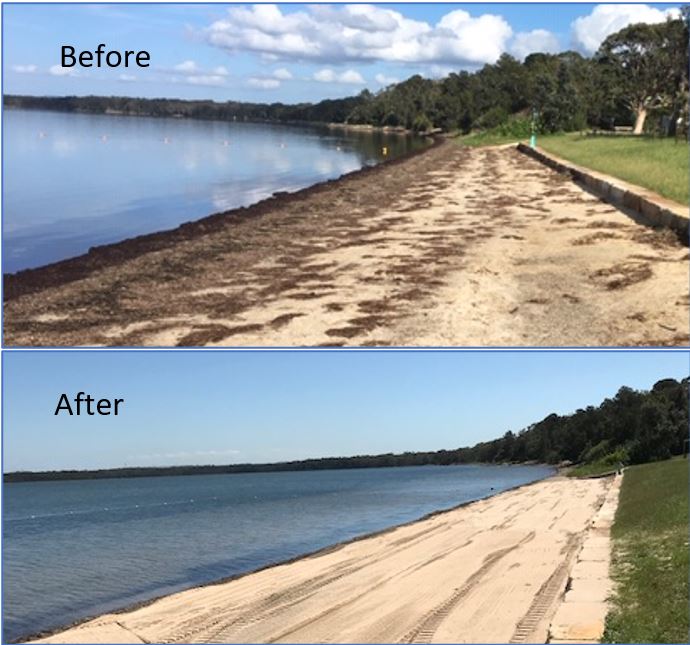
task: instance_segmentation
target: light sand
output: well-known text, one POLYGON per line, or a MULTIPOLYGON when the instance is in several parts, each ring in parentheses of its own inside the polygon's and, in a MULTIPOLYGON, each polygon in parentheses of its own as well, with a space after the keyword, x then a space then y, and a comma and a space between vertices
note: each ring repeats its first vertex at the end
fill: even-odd
POLYGON ((448 142, 418 156, 329 184, 292 199, 265 204, 245 217, 240 213, 202 225, 200 233, 174 232, 151 244, 134 240, 108 254, 95 254, 69 268, 55 267, 7 281, 13 295, 5 307, 5 342, 10 345, 203 345, 245 346, 394 345, 471 346, 688 345, 688 251, 668 230, 658 232, 641 225, 558 174, 512 148, 469 150, 448 142), (53 285, 30 293, 44 283, 53 285), (86 276, 66 283, 77 274, 86 276))
POLYGON ((276 566, 232 581, 178 593, 131 611, 101 617, 40 641, 70 643, 162 642, 247 643, 280 642, 323 643, 466 642, 471 643, 546 642, 549 627, 586 534, 606 496, 611 479, 574 480, 555 477, 287 564, 276 566))

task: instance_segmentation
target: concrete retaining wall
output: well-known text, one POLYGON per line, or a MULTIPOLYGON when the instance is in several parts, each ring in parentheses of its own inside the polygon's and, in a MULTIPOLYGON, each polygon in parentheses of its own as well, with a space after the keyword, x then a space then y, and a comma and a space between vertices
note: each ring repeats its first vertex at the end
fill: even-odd
POLYGON ((644 223, 654 227, 663 227, 673 229, 683 242, 688 246, 690 231, 690 215, 687 207, 662 197, 652 192, 617 179, 576 165, 524 144, 520 143, 517 147, 519 151, 537 160, 560 173, 569 175, 575 181, 597 196, 614 205, 630 211, 644 223))
POLYGON ((590 525, 585 532, 581 548, 574 566, 571 571, 567 590, 550 624, 548 643, 567 643, 580 645, 586 643, 600 643, 605 629, 605 620, 610 608, 609 599, 613 591, 613 583, 610 577, 611 549, 610 530, 613 524, 619 499, 623 475, 616 475, 610 483, 604 502, 595 515, 590 525))

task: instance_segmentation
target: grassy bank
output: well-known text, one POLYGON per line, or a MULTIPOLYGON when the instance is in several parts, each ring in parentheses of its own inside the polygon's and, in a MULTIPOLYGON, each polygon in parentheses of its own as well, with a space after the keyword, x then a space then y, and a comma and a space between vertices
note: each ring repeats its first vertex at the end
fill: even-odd
POLYGON ((673 139, 662 139, 646 137, 613 136, 582 136, 578 134, 565 134, 538 137, 538 145, 547 151, 579 165, 611 175, 637 185, 645 187, 682 204, 687 204, 690 198, 688 180, 690 165, 687 145, 681 140, 676 143, 673 139))
POLYGON ((617 469, 617 466, 607 462, 594 462, 596 463, 578 465, 567 471, 567 476, 572 477, 591 477, 615 473, 617 469))
POLYGON ((478 147, 498 145, 511 144, 517 145, 520 141, 528 141, 523 137, 499 132, 491 129, 491 131, 479 132, 459 137, 455 140, 460 144, 471 147, 478 147))
POLYGON ((688 461, 681 458, 631 467, 626 470, 620 495, 620 501, 612 531, 613 545, 612 576, 617 585, 617 593, 607 620, 604 641, 612 643, 663 643, 688 642, 689 628, 688 606, 689 600, 688 575, 690 565, 688 555, 688 461))

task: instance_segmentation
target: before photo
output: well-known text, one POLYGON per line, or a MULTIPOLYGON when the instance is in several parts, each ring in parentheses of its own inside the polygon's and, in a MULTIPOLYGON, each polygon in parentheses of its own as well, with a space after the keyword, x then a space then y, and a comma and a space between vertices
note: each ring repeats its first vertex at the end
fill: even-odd
POLYGON ((3 8, 4 344, 14 346, 302 346, 688 346, 688 9, 682 5, 538 4, 45 4, 5 4, 3 8))

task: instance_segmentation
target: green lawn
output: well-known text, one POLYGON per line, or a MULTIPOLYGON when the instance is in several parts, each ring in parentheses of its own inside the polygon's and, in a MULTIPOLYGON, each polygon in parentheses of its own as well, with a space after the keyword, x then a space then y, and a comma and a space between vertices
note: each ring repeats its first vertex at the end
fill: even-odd
POLYGON ((587 477, 596 476, 615 473, 617 469, 616 465, 605 462, 593 462, 595 463, 578 465, 567 471, 567 476, 572 477, 587 477))
POLYGON ((623 136, 582 136, 578 134, 539 136, 536 144, 545 150, 579 165, 611 175, 637 185, 645 187, 682 204, 689 204, 689 185, 690 159, 688 145, 681 140, 677 143, 672 139, 623 136))
MULTIPOLYGON (((501 134, 494 131, 489 131, 485 132, 473 133, 458 137, 454 140, 461 144, 471 147, 477 147, 499 145, 512 143, 516 144, 522 140, 514 135, 501 134)), ((528 138, 523 141, 527 142, 528 138)))
POLYGON ((607 618, 604 642, 615 643, 687 643, 689 632, 689 571, 688 461, 682 458, 626 468, 621 490, 619 505, 612 530, 613 546, 612 577, 618 586, 612 609, 607 618))

